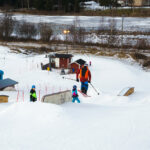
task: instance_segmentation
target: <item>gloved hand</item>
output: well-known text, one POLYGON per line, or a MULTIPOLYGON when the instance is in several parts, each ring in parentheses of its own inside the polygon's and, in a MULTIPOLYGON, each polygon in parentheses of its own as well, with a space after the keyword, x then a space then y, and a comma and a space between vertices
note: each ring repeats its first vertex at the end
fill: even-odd
POLYGON ((79 82, 79 79, 76 79, 77 82, 79 82))
POLYGON ((88 83, 91 83, 91 81, 88 81, 88 83))

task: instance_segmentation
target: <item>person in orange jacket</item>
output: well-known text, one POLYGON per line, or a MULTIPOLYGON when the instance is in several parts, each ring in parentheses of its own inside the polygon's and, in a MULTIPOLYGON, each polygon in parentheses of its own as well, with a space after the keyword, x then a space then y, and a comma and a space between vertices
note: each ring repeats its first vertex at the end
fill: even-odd
POLYGON ((89 69, 88 70, 88 65, 87 64, 83 65, 82 65, 80 69, 79 68, 76 74, 76 80, 78 83, 80 78, 81 86, 81 92, 85 94, 87 94, 88 87, 88 83, 92 82, 91 81, 91 73, 89 69))

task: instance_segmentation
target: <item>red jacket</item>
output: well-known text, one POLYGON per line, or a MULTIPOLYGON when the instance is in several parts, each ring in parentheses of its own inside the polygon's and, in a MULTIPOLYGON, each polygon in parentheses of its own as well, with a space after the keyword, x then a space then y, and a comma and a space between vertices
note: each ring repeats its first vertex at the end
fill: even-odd
POLYGON ((91 73, 87 66, 85 66, 77 70, 76 75, 76 79, 79 79, 79 77, 81 82, 91 81, 91 73))

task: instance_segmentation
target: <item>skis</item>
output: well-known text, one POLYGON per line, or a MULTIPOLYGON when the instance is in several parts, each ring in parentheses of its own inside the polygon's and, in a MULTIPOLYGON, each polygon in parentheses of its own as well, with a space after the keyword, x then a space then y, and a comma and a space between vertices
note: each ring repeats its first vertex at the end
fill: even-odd
POLYGON ((80 90, 77 91, 80 93, 85 97, 92 97, 84 93, 80 90))

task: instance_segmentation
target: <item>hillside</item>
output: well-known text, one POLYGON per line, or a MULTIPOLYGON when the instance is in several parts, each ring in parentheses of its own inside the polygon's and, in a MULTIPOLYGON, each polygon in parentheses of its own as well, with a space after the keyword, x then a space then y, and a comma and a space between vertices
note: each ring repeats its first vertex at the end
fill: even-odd
MULTIPOLYGON (((75 83, 80 89, 80 84, 74 81, 68 80, 64 80, 60 74, 60 70, 53 70, 52 72, 42 71, 40 67, 40 62, 44 63, 48 61, 44 54, 40 55, 34 54, 27 55, 20 53, 15 53, 8 48, 9 47, 0 46, 0 69, 4 71, 4 78, 11 78, 19 82, 18 86, 16 86, 17 91, 13 92, 0 92, 0 94, 9 94, 9 103, 5 104, 0 104, 0 144, 2 150, 42 150, 40 149, 49 150, 49 149, 56 150, 75 150, 79 149, 86 150, 144 150, 149 150, 150 144, 149 140, 150 132, 149 133, 150 121, 149 117, 150 109, 150 96, 149 92, 150 86, 150 71, 145 71, 137 64, 129 59, 117 59, 104 57, 100 57, 92 55, 85 55, 75 54, 73 59, 84 58, 87 62, 92 61, 92 65, 90 69, 92 73, 92 83, 100 93, 100 95, 96 95, 95 91, 90 86, 88 93, 92 97, 86 98, 80 95, 81 104, 69 103, 61 105, 45 104, 39 101, 39 94, 38 97, 38 101, 34 103, 29 102, 29 91, 32 85, 35 84, 37 92, 41 91, 41 97, 47 93, 51 93, 66 89, 72 89, 72 87, 75 83), (134 86, 135 88, 135 93, 129 97, 117 96, 117 95, 123 87, 134 86), (17 103, 17 98, 18 90, 20 93, 19 98, 17 103)), ((68 77, 75 79, 75 75, 69 75, 68 77)))

